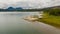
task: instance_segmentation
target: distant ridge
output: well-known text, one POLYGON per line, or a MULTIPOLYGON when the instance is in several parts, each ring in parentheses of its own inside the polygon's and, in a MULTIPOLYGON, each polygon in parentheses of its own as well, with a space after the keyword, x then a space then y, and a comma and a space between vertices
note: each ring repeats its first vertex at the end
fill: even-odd
POLYGON ((8 9, 0 9, 0 11, 41 11, 53 8, 59 8, 60 10, 60 6, 51 6, 53 7, 49 7, 37 9, 24 9, 20 7, 15 7, 17 8, 11 7, 6 8, 8 9))

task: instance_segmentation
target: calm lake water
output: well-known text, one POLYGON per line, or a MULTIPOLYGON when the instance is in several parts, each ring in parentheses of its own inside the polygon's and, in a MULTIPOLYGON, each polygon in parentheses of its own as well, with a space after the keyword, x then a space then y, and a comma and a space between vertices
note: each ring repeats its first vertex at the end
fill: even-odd
POLYGON ((34 34, 41 33, 39 32, 34 28, 33 29, 33 25, 29 23, 29 22, 24 20, 23 18, 27 16, 32 15, 38 14, 38 12, 1 12, 0 15, 0 34, 34 34))
MULTIPOLYGON (((41 28, 41 29, 39 29, 39 25, 36 24, 36 25, 32 24, 32 22, 30 22, 23 19, 24 17, 26 17, 26 16, 30 16, 30 15, 38 15, 39 12, 0 12, 0 34, 45 34, 46 32, 50 32, 50 31, 44 31, 44 29, 41 28), (37 25, 37 26, 36 26, 37 25), (37 26, 38 26, 38 27, 37 26)), ((47 28, 42 26, 40 27, 47 28)), ((58 33, 60 33, 57 31, 58 33)), ((55 34, 56 34, 56 33, 55 34)))

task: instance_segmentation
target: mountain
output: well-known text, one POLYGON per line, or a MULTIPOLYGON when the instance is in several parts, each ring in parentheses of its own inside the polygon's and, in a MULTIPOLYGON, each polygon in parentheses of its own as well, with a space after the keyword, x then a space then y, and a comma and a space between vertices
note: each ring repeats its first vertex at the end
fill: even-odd
POLYGON ((18 10, 22 10, 24 8, 18 7, 14 9, 18 10))
POLYGON ((24 9, 20 7, 13 8, 15 7, 9 7, 5 10, 11 11, 20 10, 24 9))
POLYGON ((12 7, 8 7, 7 10, 14 10, 16 9, 12 7))

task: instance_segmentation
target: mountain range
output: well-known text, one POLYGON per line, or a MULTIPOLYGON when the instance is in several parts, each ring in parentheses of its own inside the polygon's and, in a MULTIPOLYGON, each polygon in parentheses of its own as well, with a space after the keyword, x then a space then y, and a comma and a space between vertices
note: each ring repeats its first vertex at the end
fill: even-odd
POLYGON ((24 9, 20 7, 13 8, 15 7, 9 7, 5 9, 0 9, 0 11, 17 11, 15 10, 19 11, 24 9))
POLYGON ((18 7, 14 8, 15 7, 9 7, 6 9, 0 9, 0 11, 41 11, 46 10, 53 9, 57 8, 60 9, 60 6, 55 6, 51 7, 44 8, 34 9, 23 9, 22 7, 18 7))

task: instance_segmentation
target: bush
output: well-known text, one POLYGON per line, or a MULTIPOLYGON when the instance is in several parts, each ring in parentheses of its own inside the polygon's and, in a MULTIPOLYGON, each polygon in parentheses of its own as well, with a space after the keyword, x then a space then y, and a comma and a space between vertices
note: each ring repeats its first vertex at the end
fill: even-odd
POLYGON ((49 14, 49 15, 60 16, 60 8, 50 8, 52 9, 48 9, 43 12, 45 12, 49 14))
POLYGON ((56 9, 51 9, 49 12, 50 15, 60 16, 60 9, 58 8, 54 8, 56 9))

